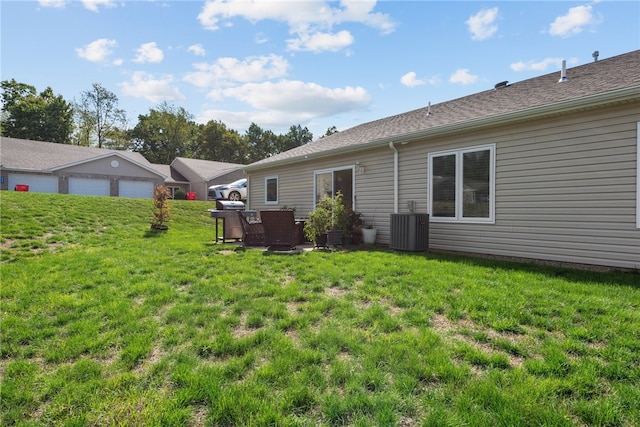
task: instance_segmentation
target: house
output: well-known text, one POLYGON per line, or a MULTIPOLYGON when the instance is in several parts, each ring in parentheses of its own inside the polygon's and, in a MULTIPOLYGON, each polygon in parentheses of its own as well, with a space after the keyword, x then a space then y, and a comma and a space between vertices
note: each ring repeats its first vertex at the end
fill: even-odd
POLYGON ((640 149, 640 50, 632 52, 515 83, 503 82, 486 91, 356 126, 247 166, 249 208, 259 210, 284 206, 295 207, 299 217, 311 210, 322 195, 342 192, 347 203, 362 213, 365 221, 378 229, 377 244, 390 244, 392 213, 429 213, 429 248, 436 250, 640 269, 640 149))
POLYGON ((198 199, 207 201, 207 183, 228 183, 243 175, 242 165, 202 160, 194 160, 177 158, 171 165, 159 165, 148 162, 140 153, 27 140, 4 137, 0 137, 0 190, 14 190, 17 185, 29 185, 29 191, 53 193, 152 198, 154 185, 167 185, 174 191, 179 188, 189 192, 195 192, 198 199))
POLYGON ((190 191, 196 193, 199 200, 207 200, 208 186, 219 184, 227 184, 245 177, 243 169, 245 165, 186 158, 178 157, 170 165, 171 169, 183 175, 190 183, 190 191))

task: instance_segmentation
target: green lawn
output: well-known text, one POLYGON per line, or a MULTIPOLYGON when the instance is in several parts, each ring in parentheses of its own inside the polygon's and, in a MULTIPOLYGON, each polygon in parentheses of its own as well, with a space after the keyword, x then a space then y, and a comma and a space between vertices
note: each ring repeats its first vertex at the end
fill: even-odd
POLYGON ((1 335, 0 358, 2 425, 120 425, 311 426, 324 425, 431 426, 640 426, 640 275, 632 273, 600 273, 423 253, 404 253, 362 247, 330 252, 314 251, 292 256, 268 255, 260 251, 214 243, 214 222, 205 210, 212 205, 196 201, 171 201, 174 216, 168 232, 151 232, 149 225, 152 209, 151 200, 1 192, 1 335))

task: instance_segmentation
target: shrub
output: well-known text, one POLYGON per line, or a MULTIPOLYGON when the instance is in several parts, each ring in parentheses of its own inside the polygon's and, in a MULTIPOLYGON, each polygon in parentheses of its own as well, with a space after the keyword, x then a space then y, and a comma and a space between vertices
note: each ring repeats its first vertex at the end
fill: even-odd
POLYGON ((304 231, 307 238, 315 244, 318 236, 330 230, 341 230, 345 236, 348 232, 349 220, 347 209, 343 203, 343 197, 340 191, 334 197, 325 196, 317 203, 316 208, 309 212, 309 220, 305 222, 304 231))
POLYGON ((165 186, 156 186, 154 190, 154 197, 153 201, 155 209, 156 209, 151 220, 152 227, 157 228, 166 228, 165 222, 169 222, 169 218, 171 214, 167 201, 171 196, 171 192, 169 188, 165 186))
POLYGON ((183 189, 179 188, 174 193, 174 199, 179 200, 186 200, 186 193, 183 189))

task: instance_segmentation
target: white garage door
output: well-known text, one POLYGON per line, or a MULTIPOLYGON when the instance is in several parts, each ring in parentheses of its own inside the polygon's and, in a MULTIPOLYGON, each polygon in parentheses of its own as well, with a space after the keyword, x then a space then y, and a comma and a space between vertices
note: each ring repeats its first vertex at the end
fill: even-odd
POLYGON ((150 182, 140 181, 132 181, 120 180, 119 185, 119 197, 144 198, 149 198, 153 197, 154 184, 150 182))
POLYGON ((8 189, 13 191, 17 184, 22 184, 29 185, 29 192, 58 193, 58 176, 48 176, 14 173, 10 173, 8 177, 8 189))
POLYGON ((107 179, 97 179, 83 178, 71 177, 69 180, 69 193, 72 194, 91 195, 106 196, 110 196, 110 181, 107 179))

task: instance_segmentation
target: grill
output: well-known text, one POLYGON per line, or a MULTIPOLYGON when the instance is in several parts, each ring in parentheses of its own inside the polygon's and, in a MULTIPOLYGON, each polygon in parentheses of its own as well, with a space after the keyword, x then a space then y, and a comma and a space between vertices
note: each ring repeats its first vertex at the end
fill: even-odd
POLYGON ((216 226, 216 241, 219 241, 218 230, 218 222, 221 218, 223 225, 222 242, 231 239, 238 241, 243 239, 244 233, 241 221, 236 212, 239 211, 243 211, 245 216, 249 220, 255 220, 257 215, 256 210, 245 210, 245 204, 240 201, 218 200, 216 202, 216 209, 208 209, 212 218, 215 218, 216 226))
POLYGON ((221 219, 223 227, 222 242, 224 242, 229 239, 240 240, 243 238, 243 231, 241 222, 236 213, 238 211, 243 211, 245 207, 244 203, 239 201, 217 200, 216 203, 216 209, 209 209, 212 218, 215 218, 216 232, 216 241, 219 241, 218 230, 218 220, 221 219))
POLYGON ((223 211, 233 211, 244 210, 245 206, 243 202, 239 201, 220 200, 216 200, 216 210, 223 211))

